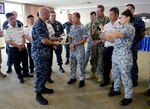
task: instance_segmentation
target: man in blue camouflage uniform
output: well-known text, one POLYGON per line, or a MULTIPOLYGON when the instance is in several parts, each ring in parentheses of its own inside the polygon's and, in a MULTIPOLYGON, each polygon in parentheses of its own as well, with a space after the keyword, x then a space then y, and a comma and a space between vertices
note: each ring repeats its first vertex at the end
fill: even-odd
POLYGON ((70 29, 70 33, 69 33, 71 37, 69 38, 70 46, 70 68, 71 72, 70 81, 69 79, 68 84, 73 84, 76 80, 77 64, 79 65, 79 80, 80 80, 78 88, 79 87, 83 87, 85 83, 84 80, 85 82, 84 67, 84 63, 85 53, 84 44, 86 41, 86 39, 88 35, 88 33, 86 29, 83 24, 80 23, 80 14, 76 12, 77 13, 73 13, 72 20, 73 18, 73 24, 70 29))
MULTIPOLYGON (((62 24, 58 21, 56 21, 56 13, 53 11, 51 11, 50 14, 50 18, 48 22, 46 23, 50 23, 52 26, 55 32, 54 36, 57 38, 62 36, 61 35, 65 32, 64 31, 62 24)), ((57 58, 57 62, 59 66, 59 71, 63 73, 65 72, 65 71, 62 66, 63 62, 62 58, 61 54, 62 56, 62 45, 57 46, 57 49, 55 49, 55 53, 57 58)))
POLYGON ((99 27, 100 24, 104 25, 109 22, 109 18, 108 17, 104 15, 104 11, 105 9, 103 5, 98 5, 97 8, 97 16, 91 23, 91 37, 92 41, 91 56, 90 62, 91 64, 91 74, 87 76, 87 78, 85 79, 89 80, 95 78, 97 72, 98 76, 98 82, 101 82, 102 80, 103 69, 102 52, 104 47, 104 43, 102 41, 99 37, 99 31, 100 31, 98 27, 99 27))
MULTIPOLYGON (((12 72, 12 68, 11 67, 13 64, 12 54, 12 50, 11 50, 9 45, 7 43, 6 45, 6 52, 8 56, 7 60, 7 64, 8 68, 6 72, 7 73, 11 73, 12 72)), ((9 23, 7 19, 3 24, 2 28, 3 26, 3 30, 7 28, 8 23, 9 23)), ((17 24, 23 27, 23 23, 21 21, 17 20, 16 19, 17 24)), ((12 11, 12 12, 17 19, 17 12, 16 11, 12 11)))
MULTIPOLYGON (((72 15, 70 14, 68 14, 68 22, 66 22, 63 24, 63 28, 66 29, 66 34, 69 34, 71 25, 72 25, 72 15)), ((69 64, 69 60, 70 54, 69 49, 70 51, 69 46, 69 44, 65 45, 66 52, 66 56, 67 60, 66 59, 65 65, 69 64)), ((69 41, 68 38, 67 36, 66 43, 70 42, 69 41)))
MULTIPOLYGON (((138 84, 138 67, 137 63, 138 53, 138 47, 139 43, 141 40, 145 35, 145 24, 143 20, 136 16, 134 16, 134 19, 132 23, 136 31, 132 46, 131 48, 133 56, 133 64, 131 72, 131 76, 133 83, 133 87, 136 87, 138 84)), ((134 15, 135 8, 133 4, 128 4, 127 6, 126 4, 126 9, 129 9, 132 13, 134 15)))
POLYGON ((95 10, 94 12, 93 10, 90 14, 90 22, 87 24, 86 25, 87 31, 88 29, 88 37, 86 43, 85 56, 84 62, 85 64, 85 70, 87 66, 87 65, 89 61, 89 59, 91 55, 91 50, 92 46, 90 34, 91 27, 91 23, 94 18, 95 20, 96 14, 95 10))
POLYGON ((49 34, 45 21, 49 19, 49 9, 42 7, 39 10, 39 18, 35 23, 33 26, 32 33, 32 54, 32 58, 34 62, 34 71, 35 75, 34 82, 34 87, 36 95, 36 101, 41 104, 43 105, 47 105, 48 103, 48 101, 41 95, 44 94, 50 94, 54 92, 53 89, 49 89, 45 87, 45 84, 48 79, 48 76, 50 64, 49 59, 50 61, 50 50, 49 45, 53 45, 55 46, 59 44, 50 41, 49 38, 49 34))

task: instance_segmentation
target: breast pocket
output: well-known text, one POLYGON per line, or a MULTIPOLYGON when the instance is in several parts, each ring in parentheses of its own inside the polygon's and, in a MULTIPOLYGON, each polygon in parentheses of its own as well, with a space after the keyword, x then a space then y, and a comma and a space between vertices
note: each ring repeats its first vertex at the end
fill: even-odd
POLYGON ((18 37, 21 37, 22 39, 23 34, 23 30, 18 30, 18 37))

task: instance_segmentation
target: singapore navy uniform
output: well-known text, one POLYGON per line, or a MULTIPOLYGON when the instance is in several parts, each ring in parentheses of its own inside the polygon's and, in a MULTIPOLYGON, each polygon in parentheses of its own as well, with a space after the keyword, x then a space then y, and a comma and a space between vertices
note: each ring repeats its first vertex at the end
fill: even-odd
POLYGON ((133 58, 131 50, 131 45, 132 45, 135 34, 135 30, 133 26, 130 24, 126 24, 128 25, 119 25, 116 29, 116 31, 121 32, 125 35, 123 38, 119 38, 115 40, 114 44, 114 48, 112 58, 112 75, 114 83, 114 91, 118 92, 120 91, 121 81, 122 80, 124 86, 125 98, 128 99, 132 98, 132 86, 131 73, 130 73, 132 68, 133 62, 133 58))
MULTIPOLYGON (((84 81, 85 77, 84 72, 84 62, 85 54, 84 43, 83 45, 75 46, 75 50, 71 50, 70 48, 70 64, 71 74, 70 78, 73 79, 77 78, 76 77, 77 67, 77 63, 79 66, 79 77, 80 81, 84 81)), ((73 44, 77 42, 82 40, 82 39, 86 37, 86 38, 88 37, 88 33, 86 28, 85 28, 83 24, 79 24, 81 25, 72 25, 70 29, 70 33, 69 33, 72 37, 72 41, 71 43, 73 44)))
MULTIPOLYGON (((6 52, 8 56, 7 60, 8 72, 11 71, 11 67, 13 64, 12 50, 10 49, 8 48, 10 48, 9 44, 6 44, 6 52)), ((6 29, 7 29, 8 25, 8 21, 5 21, 3 24, 3 30, 6 29)), ((20 21, 18 20, 16 21, 18 25, 23 26, 23 23, 20 21)))
MULTIPOLYGON (((24 79, 22 78, 29 75, 28 70, 28 57, 26 48, 24 48, 24 49, 20 51, 19 48, 14 47, 10 45, 9 45, 12 52, 12 56, 14 64, 14 67, 19 79, 24 79), (21 73, 21 69, 20 64, 22 61, 23 70, 23 74, 21 73)), ((5 41, 10 41, 10 40, 17 44, 21 46, 25 46, 21 44, 23 44, 23 35, 25 35, 25 33, 22 26, 19 24, 17 22, 15 27, 14 27, 9 24, 8 24, 6 29, 4 31, 4 37, 5 41)))

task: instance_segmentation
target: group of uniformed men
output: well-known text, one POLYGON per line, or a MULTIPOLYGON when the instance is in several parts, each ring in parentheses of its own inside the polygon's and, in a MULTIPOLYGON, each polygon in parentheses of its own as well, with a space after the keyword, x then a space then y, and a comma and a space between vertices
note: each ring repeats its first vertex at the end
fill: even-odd
MULTIPOLYGON (((6 51, 8 55, 8 62, 7 60, 8 69, 7 73, 10 73, 12 71, 11 67, 13 63, 19 80, 20 80, 20 83, 24 83, 24 77, 34 77, 29 73, 28 66, 28 57, 29 55, 30 73, 35 72, 34 87, 36 94, 36 101, 44 105, 48 104, 48 101, 41 95, 46 93, 51 94, 55 90, 46 88, 45 84, 47 80, 50 84, 54 82, 51 78, 52 67, 53 53, 53 49, 57 57, 57 62, 59 66, 59 69, 63 74, 65 71, 62 66, 63 62, 61 54, 62 54, 62 45, 58 43, 62 41, 61 35, 64 34, 64 29, 66 29, 67 38, 66 43, 68 42, 70 43, 65 45, 66 51, 66 65, 70 63, 70 79, 67 84, 72 84, 76 81, 77 63, 79 66, 79 87, 83 87, 85 84, 85 79, 89 80, 98 77, 98 82, 101 82, 99 87, 103 87, 110 84, 110 74, 112 66, 112 55, 114 47, 112 42, 106 41, 101 40, 100 35, 101 30, 100 26, 104 26, 104 30, 109 32, 114 30, 121 23, 118 21, 119 13, 119 9, 116 7, 111 8, 109 12, 109 18, 103 14, 105 9, 103 5, 98 5, 97 10, 90 13, 90 21, 85 27, 80 21, 80 14, 78 13, 68 14, 68 21, 62 25, 59 21, 56 20, 56 13, 53 11, 50 12, 49 9, 43 7, 39 9, 38 15, 39 19, 34 23, 34 16, 30 15, 27 17, 29 25, 24 28, 22 23, 18 20, 16 20, 18 14, 14 11, 6 14, 7 21, 3 24, 4 33, 4 37, 6 44, 6 51), (85 77, 85 70, 87 65, 90 58, 91 70, 91 74, 85 77), (86 42, 86 49, 83 47, 86 42), (27 43, 27 51, 25 45, 27 43), (22 63, 22 66, 19 65, 22 63)), ((134 40, 132 44, 131 50, 133 55, 133 64, 131 72, 132 85, 135 87, 138 85, 138 71, 137 60, 138 44, 140 40, 144 37, 145 33, 145 25, 143 21, 134 15, 134 19, 132 23, 135 29, 135 35, 134 40)), ((130 10, 133 15, 135 8, 133 4, 126 5, 126 9, 130 10)), ((117 95, 114 90, 114 85, 118 84, 113 84, 108 95, 110 96, 110 92, 117 95)), ((129 103, 127 99, 122 105, 128 105, 129 103)), ((150 95, 149 89, 144 95, 150 95)), ((116 75, 122 75, 116 72, 116 75)))

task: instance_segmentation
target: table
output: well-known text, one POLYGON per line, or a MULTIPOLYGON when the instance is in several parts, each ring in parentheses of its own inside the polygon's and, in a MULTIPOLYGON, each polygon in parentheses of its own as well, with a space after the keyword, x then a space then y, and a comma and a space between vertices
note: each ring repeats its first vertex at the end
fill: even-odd
POLYGON ((146 36, 140 41, 139 46, 139 50, 143 51, 147 51, 150 52, 150 36, 146 36))

